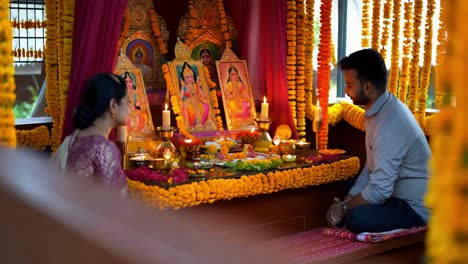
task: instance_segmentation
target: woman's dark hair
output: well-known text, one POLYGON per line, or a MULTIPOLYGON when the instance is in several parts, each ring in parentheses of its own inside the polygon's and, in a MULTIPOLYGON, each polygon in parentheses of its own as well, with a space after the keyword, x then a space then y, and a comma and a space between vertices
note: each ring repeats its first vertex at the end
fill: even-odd
POLYGON ((238 78, 241 83, 243 83, 242 79, 241 78, 238 70, 237 67, 233 66, 235 65, 230 65, 228 69, 228 78, 227 82, 231 81, 230 77, 230 73, 234 70, 238 75, 238 78))
POLYGON ((211 51, 207 48, 202 48, 199 53, 199 57, 201 58, 202 54, 206 52, 207 53, 211 56, 212 56, 211 51))
POLYGON ((387 70, 384 59, 379 52, 373 49, 363 49, 353 53, 346 57, 340 60, 339 64, 340 70, 348 70, 353 69, 357 71, 358 76, 358 80, 371 82, 376 88, 382 91, 386 89, 387 81, 387 70))
POLYGON ((104 114, 108 109, 111 99, 115 98, 119 104, 121 100, 126 94, 126 87, 124 79, 117 75, 100 73, 96 75, 88 81, 79 107, 75 110, 74 119, 75 124, 78 129, 84 129, 92 125, 96 118, 104 114))

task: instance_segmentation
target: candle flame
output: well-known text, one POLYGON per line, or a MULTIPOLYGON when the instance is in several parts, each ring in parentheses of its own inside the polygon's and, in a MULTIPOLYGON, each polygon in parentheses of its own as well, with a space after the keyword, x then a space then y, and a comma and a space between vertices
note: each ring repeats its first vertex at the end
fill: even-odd
POLYGON ((264 103, 267 103, 267 100, 265 95, 264 97, 264 101, 263 99, 264 103))
POLYGON ((168 105, 169 104, 165 103, 165 110, 168 110, 168 105))
POLYGON ((256 132, 255 131, 255 127, 252 127, 251 132, 252 133, 256 132))

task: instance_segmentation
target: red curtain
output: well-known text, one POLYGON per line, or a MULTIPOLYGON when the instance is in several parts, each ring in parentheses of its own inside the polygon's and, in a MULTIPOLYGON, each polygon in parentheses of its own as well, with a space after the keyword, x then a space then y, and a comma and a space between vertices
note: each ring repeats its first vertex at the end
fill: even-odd
POLYGON ((73 117, 74 110, 78 105, 87 80, 97 73, 104 72, 109 73, 113 72, 116 61, 116 47, 120 33, 124 13, 128 0, 81 0, 76 1, 74 27, 73 35, 72 62, 70 78, 70 86, 68 91, 67 98, 62 139, 71 133, 75 128, 73 117))
POLYGON ((237 42, 237 49, 239 58, 246 59, 254 97, 258 100, 262 100, 264 95, 266 96, 270 105, 270 119, 274 120, 270 128, 272 133, 279 124, 288 124, 291 128, 293 132, 293 137, 297 139, 297 132, 292 115, 288 100, 286 76, 286 55, 287 51, 286 40, 286 0, 224 0, 226 10, 233 20, 238 33, 237 42))

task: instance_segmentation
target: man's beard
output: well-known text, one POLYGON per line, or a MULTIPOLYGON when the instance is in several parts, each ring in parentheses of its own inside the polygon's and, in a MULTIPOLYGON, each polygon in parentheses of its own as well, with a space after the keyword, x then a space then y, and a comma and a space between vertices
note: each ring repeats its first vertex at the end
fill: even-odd
POLYGON ((357 105, 366 105, 370 102, 370 98, 369 97, 365 95, 363 87, 363 85, 361 85, 360 93, 354 98, 351 98, 354 104, 357 105))

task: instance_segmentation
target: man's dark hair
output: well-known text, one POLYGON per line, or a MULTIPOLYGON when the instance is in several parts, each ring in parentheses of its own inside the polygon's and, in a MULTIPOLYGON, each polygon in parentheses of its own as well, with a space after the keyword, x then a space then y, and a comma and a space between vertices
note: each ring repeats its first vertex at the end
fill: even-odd
POLYGON ((357 71, 358 76, 358 80, 371 82, 377 89, 382 91, 386 89, 387 81, 387 70, 384 59, 379 52, 373 49, 363 49, 353 53, 346 57, 340 60, 339 64, 340 70, 349 70, 353 69, 357 71))

